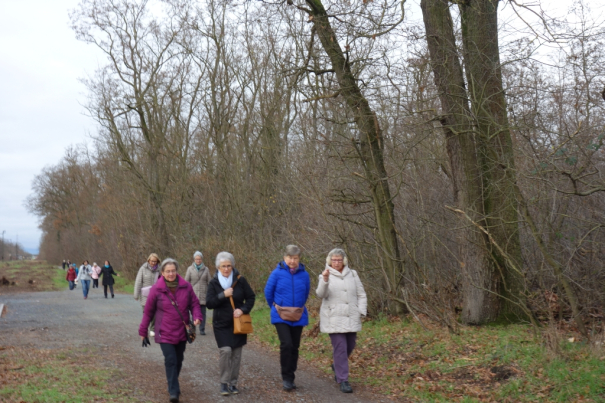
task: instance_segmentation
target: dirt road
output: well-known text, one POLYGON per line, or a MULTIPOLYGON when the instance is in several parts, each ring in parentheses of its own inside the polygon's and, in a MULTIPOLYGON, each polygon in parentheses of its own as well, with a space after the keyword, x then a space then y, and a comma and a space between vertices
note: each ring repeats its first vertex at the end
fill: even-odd
MULTIPOLYGON (((131 386, 132 393, 127 396, 133 401, 154 402, 166 402, 168 397, 161 351, 154 342, 150 348, 142 348, 137 331, 141 316, 140 304, 129 295, 117 294, 115 299, 104 299, 101 290, 91 290, 88 300, 83 300, 81 291, 78 287, 75 291, 41 292, 0 295, 0 303, 6 304, 5 313, 0 320, 0 345, 54 349, 63 349, 67 347, 90 349, 90 355, 88 359, 98 363, 99 367, 118 368, 125 374, 123 379, 115 380, 131 386)), ((379 402, 388 400, 364 391, 362 387, 356 387, 356 393, 348 395, 341 393, 331 377, 316 370, 302 362, 297 373, 296 383, 299 389, 291 393, 281 391, 281 384, 278 355, 250 342, 244 349, 239 387, 241 391, 240 395, 225 397, 219 396, 218 367, 218 353, 210 324, 207 328, 208 336, 199 336, 195 342, 187 347, 183 369, 181 375, 182 402, 238 401, 243 402, 379 402)))

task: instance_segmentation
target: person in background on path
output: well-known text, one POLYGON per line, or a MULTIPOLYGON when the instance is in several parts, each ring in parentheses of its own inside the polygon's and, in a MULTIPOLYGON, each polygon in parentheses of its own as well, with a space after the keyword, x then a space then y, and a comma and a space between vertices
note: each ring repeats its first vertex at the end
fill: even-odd
POLYGON ((199 335, 205 335, 206 311, 206 296, 208 285, 210 281, 210 275, 209 270, 203 263, 203 256, 200 251, 196 251, 193 256, 194 260, 193 264, 188 268, 184 279, 191 284, 200 303, 200 307, 203 318, 199 326, 199 335))
POLYGON ((77 276, 76 281, 80 281, 82 285, 82 289, 84 297, 84 299, 87 299, 91 281, 92 269, 87 260, 85 260, 81 266, 77 276))
POLYGON ((108 298, 107 289, 109 287, 111 293, 111 297, 114 298, 114 289, 113 291, 114 279, 112 275, 119 276, 114 270, 109 261, 107 259, 101 269, 101 276, 103 276, 102 282, 104 293, 105 298, 108 298))
MULTIPOLYGON (((76 279, 77 279, 78 272, 78 268, 77 268, 76 264, 71 264, 67 266, 72 268, 76 274, 76 279)), ((74 288, 77 288, 77 281, 78 280, 74 280, 74 288)))
POLYGON ((69 285, 69 289, 72 290, 75 288, 76 273, 74 268, 73 267, 69 267, 66 274, 66 280, 68 281, 69 285))
POLYGON ((217 272, 209 284, 206 299, 207 308, 213 309, 213 326, 215 338, 219 349, 220 395, 239 394, 237 386, 241 361, 242 349, 247 342, 247 334, 234 334, 234 319, 244 314, 249 314, 255 304, 255 294, 246 280, 234 267, 235 263, 234 256, 228 252, 220 252, 216 258, 217 272), (231 304, 231 297, 235 307, 235 311, 231 304))
POLYGON ((62 263, 62 269, 65 270, 67 265, 65 258, 62 263))
POLYGON ((99 288, 99 282, 98 284, 99 275, 101 272, 101 268, 94 262, 92 268, 92 275, 91 273, 92 281, 93 281, 92 288, 99 288))
POLYGON ((308 325, 308 313, 305 306, 310 292, 310 278, 304 267, 300 262, 301 249, 295 245, 288 245, 285 250, 283 261, 279 262, 269 277, 264 290, 266 300, 271 310, 271 323, 275 326, 280 342, 280 355, 281 373, 284 390, 289 391, 296 389, 295 380, 301 338, 303 327, 308 325), (278 312, 275 303, 281 307, 289 307, 302 308, 301 316, 296 321, 283 319, 278 312))
POLYGON ((361 316, 365 317, 367 313, 367 297, 363 286, 356 271, 348 268, 348 261, 345 251, 337 248, 329 252, 326 261, 326 267, 319 277, 316 293, 322 300, 320 311, 320 332, 329 334, 333 348, 333 362, 332 367, 335 373, 336 382, 340 384, 340 390, 344 393, 353 393, 352 387, 348 381, 349 373, 348 358, 354 350, 356 342, 356 335, 362 328, 361 316))
POLYGON ((154 342, 159 343, 163 354, 169 395, 171 403, 179 402, 180 388, 178 379, 182 366, 187 339, 185 325, 189 325, 189 315, 191 311, 194 321, 194 326, 199 325, 202 319, 199 303, 191 285, 177 274, 178 264, 174 259, 166 258, 159 267, 162 277, 151 289, 147 298, 142 321, 139 328, 139 334, 144 344, 148 334, 148 329, 152 318, 156 319, 155 327, 158 331, 154 342))
POLYGON ((76 264, 74 263, 72 264, 71 264, 75 269, 77 275, 79 274, 79 270, 76 264))
MULTIPOLYGON (((160 273, 159 268, 160 259, 158 255, 154 253, 151 253, 148 258, 146 263, 140 267, 135 280, 134 291, 134 300, 140 300, 143 313, 144 311, 146 301, 152 286, 158 281, 160 273)), ((150 336, 155 337, 154 328, 154 318, 152 318, 150 322, 150 336)))

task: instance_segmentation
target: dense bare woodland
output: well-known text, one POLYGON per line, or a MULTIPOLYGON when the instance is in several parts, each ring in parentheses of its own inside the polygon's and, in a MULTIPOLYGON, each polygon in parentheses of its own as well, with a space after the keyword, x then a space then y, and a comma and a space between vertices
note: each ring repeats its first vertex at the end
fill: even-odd
POLYGON ((343 1, 315 0, 264 1, 174 0, 160 2, 125 0, 84 0, 70 16, 78 38, 105 51, 108 63, 84 81, 88 89, 87 110, 99 126, 91 144, 72 147, 56 166, 48 167, 37 177, 27 206, 40 217, 44 235, 39 255, 51 261, 107 259, 132 276, 151 251, 188 263, 194 250, 203 249, 208 264, 215 253, 226 249, 236 255, 236 263, 259 291, 286 244, 295 243, 304 248, 304 259, 315 278, 322 270, 326 253, 335 246, 345 247, 353 267, 363 275, 372 311, 423 313, 456 331, 459 316, 465 324, 483 324, 504 318, 531 321, 555 316, 574 321, 585 335, 594 320, 601 318, 605 301, 605 99, 605 29, 597 2, 570 3, 569 14, 559 21, 548 14, 547 5, 527 7, 518 2, 422 0, 419 4, 395 0, 343 1))

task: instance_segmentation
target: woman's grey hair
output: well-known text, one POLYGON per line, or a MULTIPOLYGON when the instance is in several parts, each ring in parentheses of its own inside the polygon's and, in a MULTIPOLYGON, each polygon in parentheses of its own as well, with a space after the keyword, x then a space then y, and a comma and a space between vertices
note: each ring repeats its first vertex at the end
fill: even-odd
POLYGON ((160 271, 163 273, 164 270, 167 265, 174 265, 176 269, 177 273, 179 269, 179 265, 178 263, 175 259, 169 258, 165 258, 161 263, 160 267, 160 271))
POLYGON ((196 251, 193 256, 194 260, 196 256, 200 256, 203 260, 203 255, 200 251, 196 251))
POLYGON ((300 256, 301 254, 301 249, 296 245, 287 245, 285 249, 284 256, 300 256))
POLYGON ((230 261, 230 262, 233 268, 235 265, 235 261, 234 257, 231 253, 224 251, 217 254, 215 261, 216 268, 218 269, 222 261, 230 261))
POLYGON ((335 248, 329 252, 327 257, 326 260, 327 265, 331 266, 331 260, 334 255, 342 257, 344 266, 348 266, 348 260, 346 254, 344 250, 339 248, 335 248))

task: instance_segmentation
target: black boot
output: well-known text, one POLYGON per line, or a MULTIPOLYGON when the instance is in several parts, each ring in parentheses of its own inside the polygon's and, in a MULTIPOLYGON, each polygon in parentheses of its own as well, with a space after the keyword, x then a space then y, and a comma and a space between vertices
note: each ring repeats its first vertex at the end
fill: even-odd
POLYGON ((351 386, 348 381, 344 381, 340 383, 340 391, 344 393, 352 393, 353 391, 351 386))
POLYGON ((224 396, 226 396, 230 394, 229 388, 227 384, 225 383, 221 383, 220 390, 220 394, 224 396))

